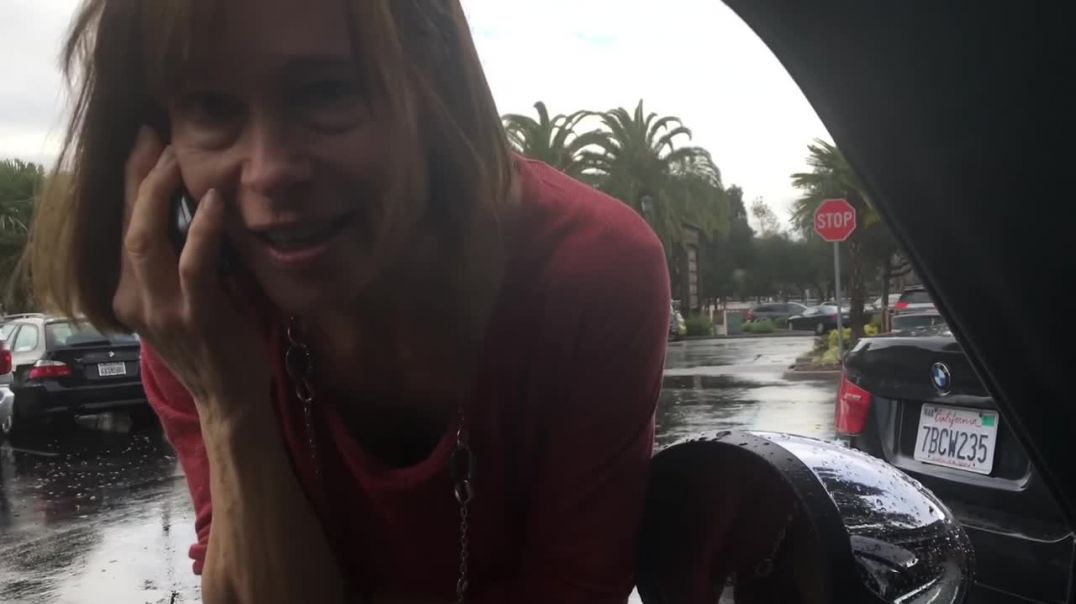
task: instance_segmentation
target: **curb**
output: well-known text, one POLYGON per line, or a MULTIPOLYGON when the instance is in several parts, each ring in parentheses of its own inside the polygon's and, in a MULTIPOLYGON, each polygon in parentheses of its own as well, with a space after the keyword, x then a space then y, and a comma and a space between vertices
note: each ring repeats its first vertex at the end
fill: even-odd
POLYGON ((779 332, 768 334, 739 334, 719 336, 720 335, 706 336, 686 336, 677 340, 670 340, 670 343, 692 341, 714 340, 737 339, 753 339, 776 338, 786 338, 812 336, 815 334, 810 331, 796 331, 792 332, 779 332))
POLYGON ((789 380, 836 380, 840 378, 841 374, 841 370, 837 369, 829 370, 798 370, 791 368, 783 372, 783 378, 789 380))

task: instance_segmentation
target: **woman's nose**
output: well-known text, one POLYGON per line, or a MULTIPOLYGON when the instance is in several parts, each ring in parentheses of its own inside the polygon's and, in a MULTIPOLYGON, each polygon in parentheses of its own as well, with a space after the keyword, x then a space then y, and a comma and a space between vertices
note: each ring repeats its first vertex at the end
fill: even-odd
POLYGON ((286 125, 274 120, 255 120, 248 132, 248 140, 246 156, 242 169, 241 182, 242 186, 260 195, 273 197, 294 187, 310 177, 310 161, 300 149, 290 141, 286 125))

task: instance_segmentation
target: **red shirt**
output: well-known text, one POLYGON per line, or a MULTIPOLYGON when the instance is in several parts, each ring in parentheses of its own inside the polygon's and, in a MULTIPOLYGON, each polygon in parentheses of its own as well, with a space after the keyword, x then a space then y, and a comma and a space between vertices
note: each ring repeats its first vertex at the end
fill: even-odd
MULTIPOLYGON (((659 240, 631 208, 538 162, 519 161, 523 181, 522 226, 513 243, 503 288, 494 309, 473 396, 466 409, 476 469, 475 498, 471 507, 469 602, 624 603, 632 589, 636 539, 654 436, 654 411, 661 386, 670 299, 666 260, 659 240)), ((388 468, 364 452, 346 430, 331 404, 315 405, 317 444, 324 481, 315 479, 300 402, 293 395, 277 352, 274 402, 296 474, 318 514, 346 578, 364 592, 452 601, 458 572, 459 511, 446 465, 456 436, 453 425, 427 460, 403 469, 388 468)), ((190 548, 196 574, 201 572, 212 519, 207 459, 192 398, 148 346, 142 358, 146 391, 185 470, 195 507, 198 542, 190 548)), ((275 351, 282 350, 279 329, 267 339, 275 351)))

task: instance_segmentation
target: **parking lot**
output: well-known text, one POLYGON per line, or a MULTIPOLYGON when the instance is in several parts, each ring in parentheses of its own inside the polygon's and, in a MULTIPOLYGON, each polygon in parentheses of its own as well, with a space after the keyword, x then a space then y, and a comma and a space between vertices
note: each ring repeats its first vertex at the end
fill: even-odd
MULTIPOLYGON (((71 603, 92 601, 126 603, 199 602, 199 580, 192 574, 187 549, 194 538, 193 516, 182 474, 175 457, 159 429, 135 428, 126 416, 120 414, 83 418, 76 424, 24 435, 0 448, 0 602, 71 603)), ((810 338, 789 338, 706 340, 670 344, 667 374, 658 414, 659 445, 666 445, 693 432, 741 428, 787 431, 823 437, 832 436, 833 382, 791 382, 782 377, 783 370, 812 344, 810 338)))

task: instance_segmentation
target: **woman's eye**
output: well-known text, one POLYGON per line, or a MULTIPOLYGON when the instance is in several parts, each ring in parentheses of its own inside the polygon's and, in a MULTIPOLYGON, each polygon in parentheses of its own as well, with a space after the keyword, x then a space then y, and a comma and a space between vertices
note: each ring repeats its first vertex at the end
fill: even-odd
POLYGON ((194 121, 204 125, 215 125, 228 123, 241 116, 244 109, 242 103, 223 94, 211 92, 198 92, 186 96, 182 102, 183 112, 194 121))
POLYGON ((303 86, 298 90, 297 99, 300 105, 331 106, 347 103, 359 100, 359 88, 354 82, 347 80, 321 80, 303 86))

